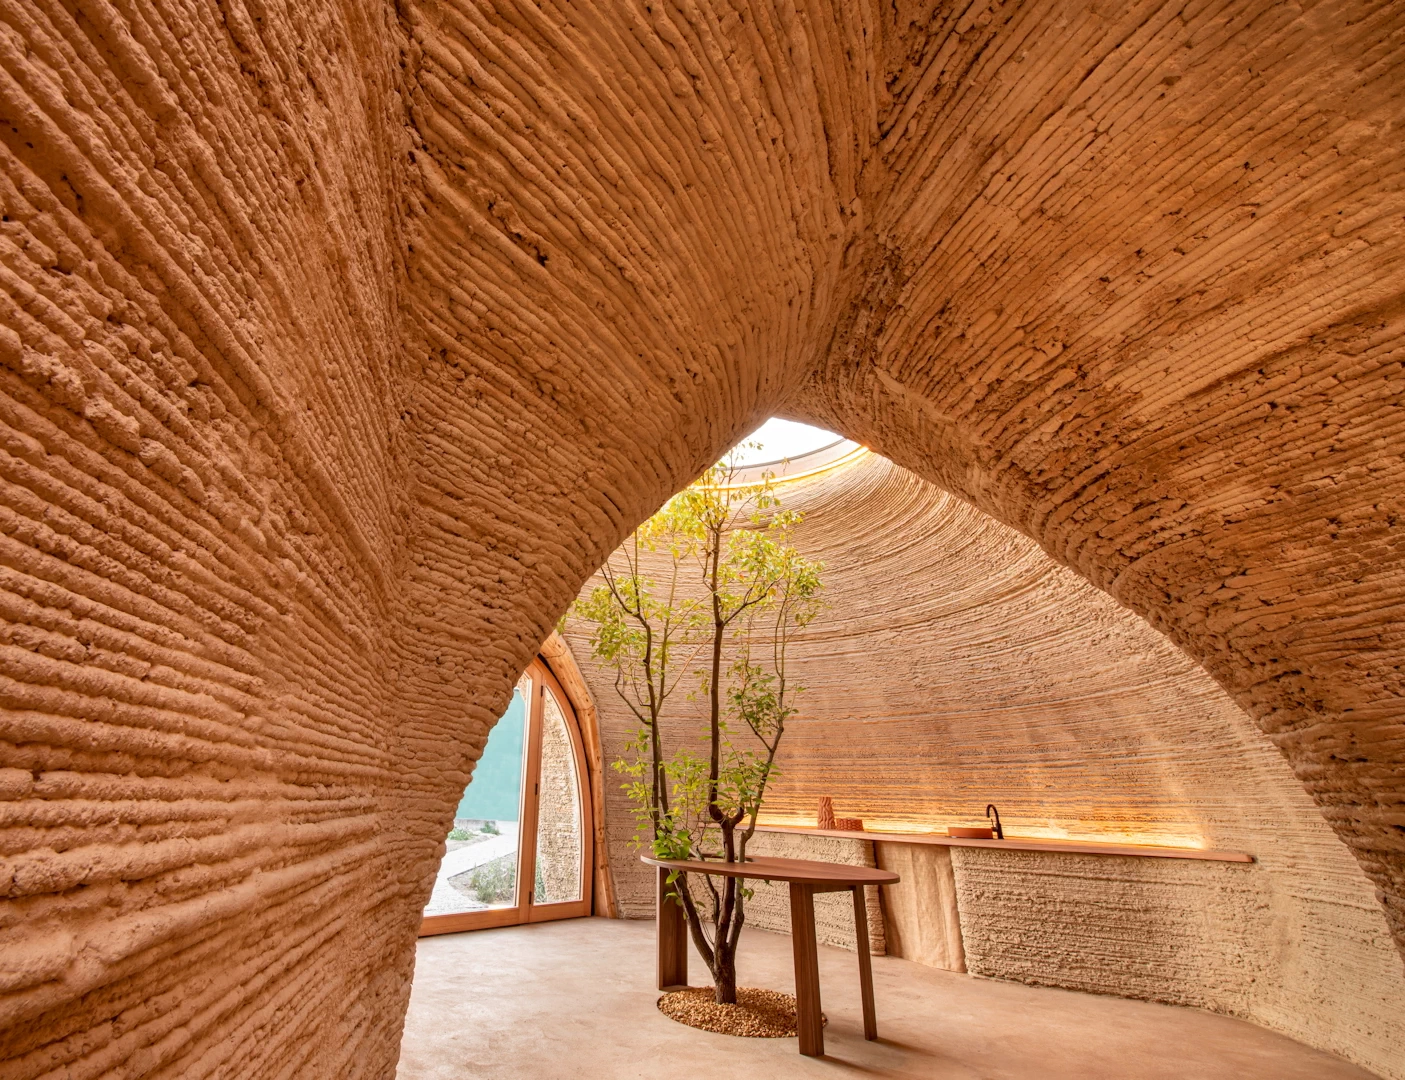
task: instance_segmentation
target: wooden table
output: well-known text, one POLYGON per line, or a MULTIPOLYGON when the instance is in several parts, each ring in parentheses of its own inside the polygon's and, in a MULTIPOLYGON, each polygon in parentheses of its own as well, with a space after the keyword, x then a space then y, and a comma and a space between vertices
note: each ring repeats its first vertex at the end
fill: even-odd
POLYGON ((877 1036, 864 886, 898 883, 899 875, 881 869, 806 860, 758 857, 743 863, 665 860, 644 856, 641 861, 659 868, 656 897, 658 965, 658 986, 663 992, 687 986, 688 936, 685 912, 679 903, 666 900, 668 874, 673 871, 789 883, 791 924, 800 1054, 819 1057, 824 1053, 813 896, 819 892, 852 891, 860 977, 865 1037, 873 1041, 877 1036))

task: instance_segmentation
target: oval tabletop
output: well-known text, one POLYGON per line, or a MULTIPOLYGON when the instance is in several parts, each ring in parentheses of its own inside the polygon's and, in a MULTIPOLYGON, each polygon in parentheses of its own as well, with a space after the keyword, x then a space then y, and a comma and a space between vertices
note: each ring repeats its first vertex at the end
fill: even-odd
POLYGON ((642 856, 640 860, 646 864, 691 873, 806 884, 846 886, 897 883, 900 879, 896 873, 876 868, 817 861, 767 857, 752 858, 743 863, 717 861, 673 860, 642 856))

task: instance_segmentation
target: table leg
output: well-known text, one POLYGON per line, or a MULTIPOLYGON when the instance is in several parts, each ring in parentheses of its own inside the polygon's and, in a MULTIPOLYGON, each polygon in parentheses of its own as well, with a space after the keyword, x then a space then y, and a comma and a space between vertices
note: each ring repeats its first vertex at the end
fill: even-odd
POLYGON ((657 984, 662 992, 686 987, 688 978, 688 932, 684 909, 676 900, 667 898, 667 893, 686 887, 685 876, 680 874, 674 885, 668 885, 669 869, 659 867, 657 873, 656 911, 657 929, 657 984))
POLYGON ((813 899, 814 892, 811 886, 798 883, 790 883, 790 908, 799 1044, 800 1055, 815 1057, 823 1056, 824 1052, 815 921, 813 899))
POLYGON ((867 912, 864 886, 857 885, 852 888, 854 906, 855 928, 859 967, 865 1038, 871 1041, 877 1039, 876 1013, 874 1000, 867 912))

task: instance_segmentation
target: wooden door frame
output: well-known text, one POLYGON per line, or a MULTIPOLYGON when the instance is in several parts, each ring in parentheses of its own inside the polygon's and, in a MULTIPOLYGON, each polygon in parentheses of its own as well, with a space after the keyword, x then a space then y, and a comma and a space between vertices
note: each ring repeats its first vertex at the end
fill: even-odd
POLYGON ((530 686, 523 751, 523 769, 519 807, 518 855, 515 905, 487 910, 421 917, 420 937, 591 915, 594 872, 594 811, 591 781, 579 719, 571 700, 544 661, 538 657, 524 671, 530 686), (579 871, 581 898, 575 901, 538 904, 533 903, 539 809, 541 748, 544 720, 544 699, 549 690, 561 711, 571 743, 575 763, 577 800, 580 814, 581 860, 579 871))
MULTIPOLYGON (((575 769, 577 798, 580 816, 581 856, 579 875, 581 894, 579 900, 538 904, 531 901, 530 890, 524 909, 523 922, 542 922, 590 915, 592 911, 592 894, 594 857, 593 848, 594 828, 590 777, 579 720, 569 698, 547 665, 539 659, 535 663, 536 670, 542 681, 540 690, 534 694, 543 717, 536 727, 533 748, 536 761, 536 794, 531 834, 535 841, 539 815, 541 741, 544 729, 544 694, 550 692, 561 710, 571 745, 575 769)), ((535 885, 536 842, 531 845, 528 880, 535 885)))

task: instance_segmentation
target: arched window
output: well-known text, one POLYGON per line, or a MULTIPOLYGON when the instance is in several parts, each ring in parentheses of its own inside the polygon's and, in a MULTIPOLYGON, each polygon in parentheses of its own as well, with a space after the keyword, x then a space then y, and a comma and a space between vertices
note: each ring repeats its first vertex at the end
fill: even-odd
POLYGON ((594 833, 580 724, 568 698, 545 664, 536 660, 520 678, 508 708, 493 729, 460 802, 420 930, 425 935, 590 915, 594 833))

